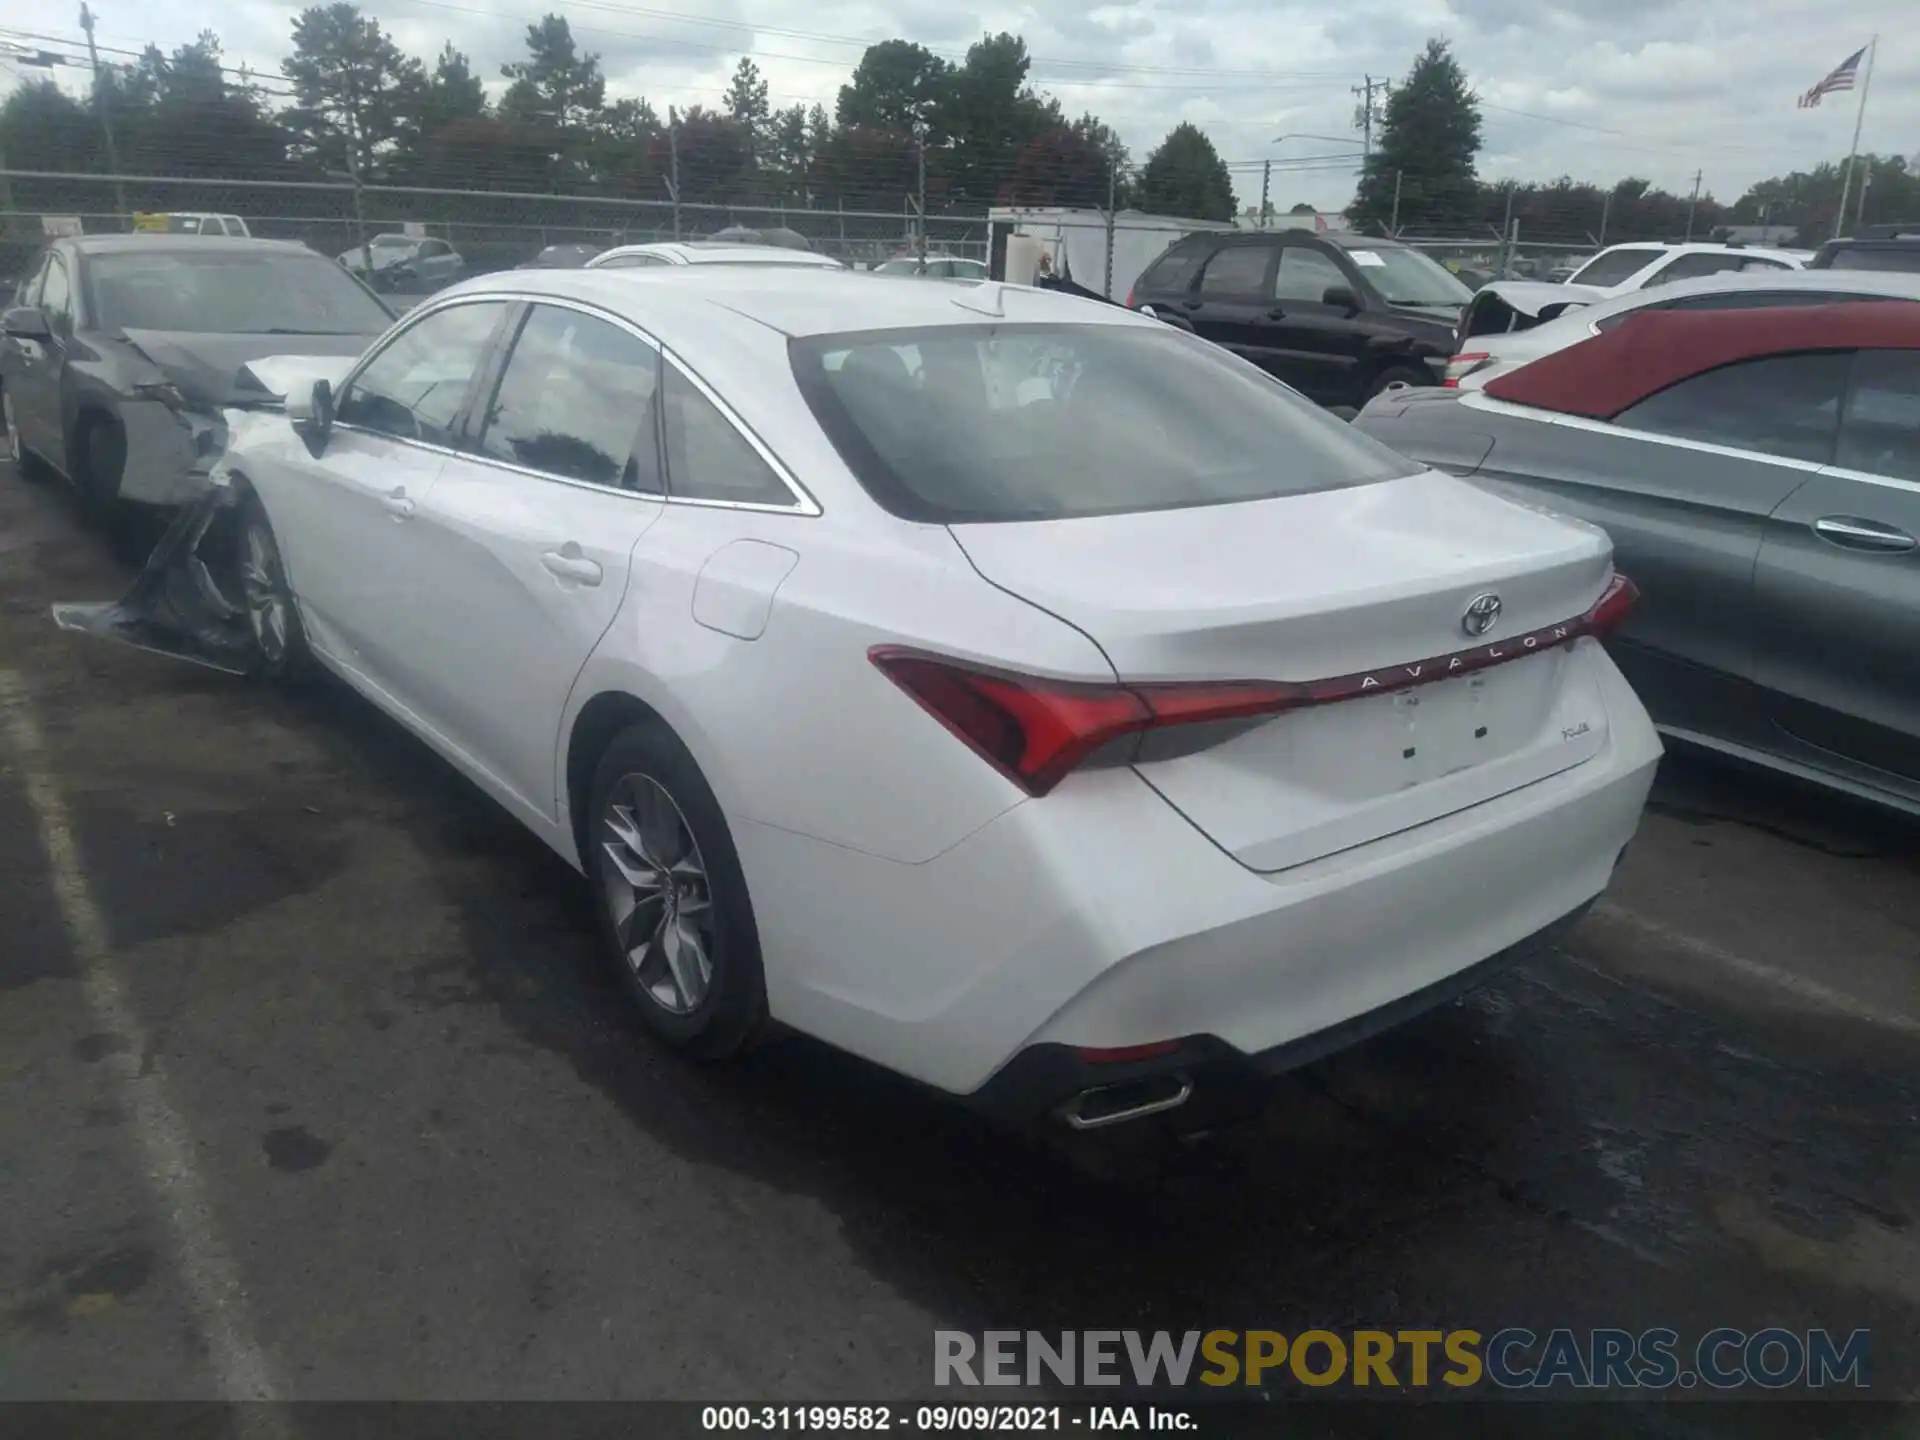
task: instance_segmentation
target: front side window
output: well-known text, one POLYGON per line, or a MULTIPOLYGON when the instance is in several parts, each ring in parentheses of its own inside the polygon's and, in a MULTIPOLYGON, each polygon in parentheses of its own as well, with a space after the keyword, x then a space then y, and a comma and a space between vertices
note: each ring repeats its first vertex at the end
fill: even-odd
POLYGON ((673 364, 666 365, 662 393, 669 493, 677 498, 792 507, 796 501, 792 493, 737 427, 673 364))
POLYGON ((1201 280, 1201 294, 1213 298, 1258 298, 1264 290, 1267 268, 1274 246, 1241 244, 1222 247, 1207 264, 1201 280))
POLYGON ((1920 483, 1920 351, 1860 351, 1855 363, 1835 463, 1841 467, 1920 483))
POLYGON ((494 331, 507 308, 505 301, 459 304, 432 313, 409 327, 378 353, 350 383, 337 408, 337 419, 342 423, 404 439, 444 446, 453 444, 452 430, 468 389, 481 364, 494 331))
POLYGON ((1831 460, 1851 357, 1843 351, 1774 356, 1725 366, 1672 385, 1618 415, 1615 423, 1628 428, 1748 450, 1781 458, 1824 464, 1831 460))
POLYGON ((789 345, 799 386, 827 436, 877 503, 907 520, 936 523, 1047 520, 1258 500, 1366 483, 1415 473, 1420 469, 1230 353, 1172 326, 987 324, 807 337, 789 345))
POLYGON ((1567 283, 1603 287, 1622 283, 1665 253, 1660 249, 1630 247, 1603 252, 1596 256, 1572 275, 1567 283))
POLYGON ((523 325, 486 413, 477 448, 481 454, 563 478, 651 493, 660 491, 654 403, 659 353, 627 331, 603 320, 559 307, 535 305, 523 325))
POLYGON ((1321 303, 1327 290, 1335 286, 1351 288, 1351 283, 1333 260, 1318 251, 1299 246, 1289 246, 1282 251, 1279 265, 1276 271, 1273 296, 1275 300, 1321 303))

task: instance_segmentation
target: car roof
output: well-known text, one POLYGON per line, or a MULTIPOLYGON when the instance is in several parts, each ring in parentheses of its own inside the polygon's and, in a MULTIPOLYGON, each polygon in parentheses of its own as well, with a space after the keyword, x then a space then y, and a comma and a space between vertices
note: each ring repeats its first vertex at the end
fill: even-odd
POLYGON ((318 255, 301 242, 248 237, 181 235, 159 232, 66 237, 54 243, 67 247, 84 256, 172 251, 196 254, 247 253, 261 252, 318 255))
POLYGON ((787 247, 723 241, 678 241, 674 242, 657 242, 620 246, 606 252, 603 258, 628 255, 654 255, 680 264, 727 263, 782 264, 820 268, 837 268, 840 262, 812 251, 802 251, 787 247))
POLYGON ((982 281, 930 287, 911 277, 889 277, 832 267, 777 272, 773 266, 713 266, 694 274, 670 274, 658 269, 511 271, 474 278, 442 292, 443 296, 496 292, 542 292, 603 307, 655 333, 670 346, 696 345, 704 327, 731 328, 744 324, 785 337, 878 330, 1003 323, 1133 323, 1152 327, 1162 323, 1115 306, 1047 290, 982 281))
POLYGON ((1344 249, 1377 250, 1415 248, 1390 238, 1369 236, 1353 231, 1320 231, 1298 226, 1283 228, 1246 231, 1199 231, 1184 237, 1177 244, 1212 242, 1242 244, 1278 240, 1293 242, 1304 240, 1318 241, 1344 249))
POLYGON ((1798 307, 1742 310, 1645 311, 1597 336, 1549 354, 1488 381, 1484 394, 1519 405, 1608 420, 1650 395, 1708 370, 1747 360, 1804 351, 1870 349, 1920 349, 1920 307, 1866 301, 1798 307))
POLYGON ((1651 250, 1666 255, 1703 253, 1749 255, 1764 258, 1796 258, 1792 252, 1776 248, 1717 242, 1632 241, 1609 246, 1582 262, 1582 266, 1601 255, 1624 250, 1651 250))

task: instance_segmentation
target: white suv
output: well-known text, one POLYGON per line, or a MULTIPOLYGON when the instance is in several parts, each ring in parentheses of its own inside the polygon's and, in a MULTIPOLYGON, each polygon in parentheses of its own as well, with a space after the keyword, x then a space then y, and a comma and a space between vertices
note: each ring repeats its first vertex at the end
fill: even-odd
POLYGON ((1680 280, 1695 279, 1720 273, 1795 270, 1804 268, 1802 261, 1789 252, 1709 243, 1632 243, 1607 247, 1567 278, 1566 285, 1586 288, 1608 297, 1680 280))

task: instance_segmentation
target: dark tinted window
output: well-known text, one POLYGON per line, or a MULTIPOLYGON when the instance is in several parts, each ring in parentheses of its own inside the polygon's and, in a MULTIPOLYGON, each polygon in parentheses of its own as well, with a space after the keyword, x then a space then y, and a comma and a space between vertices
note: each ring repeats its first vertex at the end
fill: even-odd
POLYGON ((1662 285, 1681 280, 1699 278, 1743 268, 1743 256, 1702 252, 1678 256, 1660 269, 1645 282, 1649 286, 1662 285))
POLYGON ((1615 418, 1623 426, 1799 460, 1826 464, 1832 456, 1842 394, 1846 388, 1850 356, 1837 352, 1770 357, 1731 365, 1685 380, 1645 400, 1615 418))
POLYGON ((209 253, 175 249, 146 253, 122 252, 93 258, 88 279, 94 314, 101 326, 208 334, 375 335, 391 324, 392 315, 339 266, 318 255, 296 251, 216 249, 209 253))
POLYGON ((1826 268, 1904 273, 1920 273, 1920 244, 1908 246, 1883 248, 1858 248, 1842 247, 1834 251, 1826 268))
POLYGON ((669 493, 676 497, 787 506, 795 504, 794 496, 742 433, 674 364, 666 365, 662 396, 666 438, 669 493))
POLYGON ((631 334, 607 322, 574 311, 536 305, 522 327, 486 415, 478 446, 482 454, 564 478, 656 493, 660 490, 654 404, 659 360, 657 352, 631 334))
POLYGON ((660 265, 670 263, 654 255, 637 255, 612 256, 601 261, 593 268, 636 268, 660 265))
POLYGON ((814 414, 869 493, 896 515, 938 523, 1051 519, 1246 501, 1357 484, 1416 472, 1413 465, 1218 347, 1171 327, 966 325, 924 330, 813 337, 793 342, 794 370, 814 414))
POLYGON ((1258 244, 1242 244, 1223 247, 1207 263, 1201 282, 1201 294, 1218 297, 1246 297, 1257 298, 1264 293, 1267 266, 1275 247, 1258 244))
POLYGON ((337 408, 340 422, 398 437, 442 445, 452 444, 451 428, 492 333, 506 308, 505 301, 455 305, 428 315, 408 328, 377 354, 350 385, 337 408))
POLYGON ((1621 283, 1662 255, 1663 251, 1650 248, 1629 248, 1602 253, 1590 261, 1571 277, 1569 283, 1596 286, 1608 286, 1621 283))
POLYGON ((1852 469, 1920 482, 1920 351, 1862 351, 1856 359, 1835 463, 1852 469))
POLYGON ((1288 246, 1282 251, 1274 282, 1273 297, 1278 300, 1320 302, 1328 288, 1336 285, 1352 289, 1352 285, 1335 261, 1318 251, 1301 246, 1288 246))
POLYGON ((1171 248, 1149 266, 1139 282, 1140 290, 1173 291, 1184 291, 1188 289, 1198 268, 1202 252, 1198 246, 1171 248))

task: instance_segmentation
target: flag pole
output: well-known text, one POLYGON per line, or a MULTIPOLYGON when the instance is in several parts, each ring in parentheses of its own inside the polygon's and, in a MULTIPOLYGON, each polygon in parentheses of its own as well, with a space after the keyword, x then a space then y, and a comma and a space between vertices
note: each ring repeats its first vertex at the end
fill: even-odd
POLYGON ((1852 143, 1843 179, 1843 186, 1835 220, 1832 238, 1839 239, 1845 226, 1847 205, 1851 194, 1851 187, 1877 46, 1877 34, 1870 39, 1852 143))

